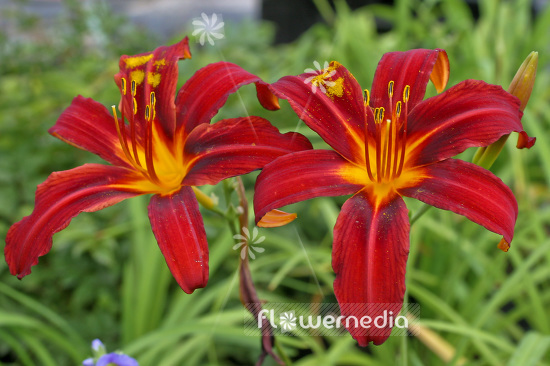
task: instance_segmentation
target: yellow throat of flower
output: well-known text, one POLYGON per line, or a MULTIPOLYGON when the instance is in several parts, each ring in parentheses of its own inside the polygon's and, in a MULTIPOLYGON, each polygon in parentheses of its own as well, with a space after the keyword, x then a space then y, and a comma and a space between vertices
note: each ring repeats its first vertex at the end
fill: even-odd
MULTIPOLYGON (((146 106, 143 118, 146 123, 144 129, 138 131, 136 121, 140 116, 136 116, 138 108, 135 96, 136 92, 136 80, 131 80, 131 91, 133 98, 133 113, 129 118, 126 126, 124 112, 119 120, 117 115, 116 107, 112 106, 113 114, 120 144, 126 159, 143 179, 137 180, 132 187, 138 191, 150 193, 169 194, 180 188, 182 181, 186 174, 186 167, 183 160, 183 152, 177 153, 183 147, 167 142, 166 137, 160 134, 164 134, 156 120, 156 97, 154 92, 150 92, 149 102, 146 106)), ((122 78, 122 93, 126 94, 126 79, 122 78)))

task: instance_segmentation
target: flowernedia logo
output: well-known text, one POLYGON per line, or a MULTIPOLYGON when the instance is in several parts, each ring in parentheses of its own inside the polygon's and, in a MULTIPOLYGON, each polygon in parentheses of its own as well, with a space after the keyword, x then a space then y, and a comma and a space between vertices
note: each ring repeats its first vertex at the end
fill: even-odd
MULTIPOLYGON (((245 335, 259 335, 266 324, 270 324, 273 335, 316 336, 322 335, 327 336, 343 336, 349 334, 346 329, 354 328, 363 330, 364 334, 375 335, 379 332, 385 331, 389 328, 393 328, 392 336, 417 335, 420 309, 418 304, 411 303, 399 304, 345 304, 348 310, 353 309, 356 314, 379 314, 375 316, 344 316, 340 314, 340 306, 336 303, 273 303, 271 304, 262 304, 263 308, 254 320, 247 311, 245 317, 245 335)), ((247 304, 247 308, 252 308, 255 304, 247 304)))

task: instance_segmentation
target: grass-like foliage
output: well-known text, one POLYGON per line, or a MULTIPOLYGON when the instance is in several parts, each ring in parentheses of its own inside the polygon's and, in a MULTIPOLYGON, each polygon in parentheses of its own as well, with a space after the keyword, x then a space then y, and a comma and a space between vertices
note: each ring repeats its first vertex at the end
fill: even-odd
MULTIPOLYGON (((285 75, 299 74, 317 62, 337 60, 349 69, 364 87, 370 87, 377 62, 385 52, 421 48, 444 48, 451 62, 450 86, 464 79, 480 79, 507 87, 523 59, 532 51, 540 52, 537 80, 523 119, 525 130, 538 141, 532 150, 516 150, 513 136, 491 170, 513 189, 520 207, 513 244, 508 254, 497 249, 498 236, 455 214, 435 209, 428 210, 412 227, 407 276, 407 301, 420 304, 422 333, 417 337, 390 337, 385 344, 361 349, 350 336, 277 337, 276 351, 291 365, 549 365, 550 361, 550 90, 550 5, 533 12, 534 1, 512 0, 480 0, 477 19, 463 0, 396 0, 394 7, 374 5, 351 11, 344 1, 335 1, 335 9, 317 0, 326 22, 314 26, 291 44, 272 46, 273 27, 263 23, 225 23, 225 38, 212 46, 191 43, 193 59, 180 62, 180 86, 197 68, 223 59, 240 65, 271 83, 285 75), (388 32, 377 33, 376 22, 392 26, 388 32)), ((40 259, 32 274, 20 281, 11 276, 3 259, 0 263, 0 365, 77 365, 90 355, 89 342, 98 337, 112 350, 121 349, 145 366, 192 365, 253 365, 261 353, 260 338, 243 334, 243 325, 246 313, 239 299, 238 272, 240 250, 232 250, 236 242, 224 219, 209 210, 203 212, 210 250, 210 279, 207 287, 187 296, 175 283, 155 242, 146 214, 146 199, 135 199, 93 214, 83 214, 73 220, 69 227, 54 237, 53 251, 40 259)), ((9 226, 32 211, 35 187, 54 171, 64 170, 99 159, 48 136, 47 131, 76 94, 91 97, 108 106, 118 103, 120 96, 111 76, 118 70, 118 56, 153 50, 160 42, 101 8, 83 9, 79 1, 66 1, 66 14, 46 33, 39 22, 16 7, 0 16, 10 23, 9 32, 0 35, 0 236, 4 238, 9 226)), ((270 302, 334 302, 331 260, 332 228, 345 197, 314 199, 286 208, 299 214, 297 221, 278 229, 259 229, 264 250, 249 264, 260 299, 270 302)), ((316 148, 327 146, 302 123, 284 101, 279 112, 267 112, 257 103, 253 87, 246 87, 229 99, 217 119, 256 114, 264 117, 284 131, 296 130, 310 138, 316 148)), ((252 198, 256 172, 243 177, 250 203, 252 198)), ((164 44, 193 33, 191 24, 164 44)), ((412 216, 423 207, 418 201, 407 201, 412 216)), ((223 198, 222 184, 204 190, 223 198)), ((470 160, 474 151, 466 151, 462 158, 470 160)), ((269 357, 263 365, 276 365, 269 357)))

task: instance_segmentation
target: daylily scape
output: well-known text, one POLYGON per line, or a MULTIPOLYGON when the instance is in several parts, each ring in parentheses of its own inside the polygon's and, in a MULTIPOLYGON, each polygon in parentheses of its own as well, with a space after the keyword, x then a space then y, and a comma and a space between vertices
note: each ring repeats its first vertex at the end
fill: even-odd
POLYGON ((113 105, 111 114, 107 108, 91 99, 77 96, 49 132, 65 142, 98 155, 112 165, 88 164, 66 171, 52 173, 37 189, 34 211, 10 228, 6 238, 5 257, 12 274, 21 278, 30 273, 32 266, 38 263, 38 258, 51 250, 53 235, 67 226, 72 218, 82 212, 93 212, 115 204, 127 198, 145 194, 153 194, 148 209, 152 229, 170 270, 182 289, 188 293, 206 285, 208 278, 208 251, 206 235, 196 196, 202 194, 194 187, 209 184, 213 185, 224 179, 250 172, 287 153, 311 148, 310 142, 298 133, 282 134, 265 119, 253 116, 222 120, 210 125, 211 119, 226 101, 229 95, 245 84, 257 83, 258 98, 267 109, 277 108, 270 101, 270 95, 258 78, 234 64, 223 62, 211 64, 199 70, 185 83, 176 96, 176 86, 178 78, 178 60, 191 57, 187 37, 175 45, 160 47, 152 52, 119 58, 120 72, 114 77, 121 94, 121 100, 118 109, 113 105))
MULTIPOLYGON (((359 319, 367 316, 372 319, 390 311, 397 315, 402 306, 405 289, 405 273, 409 247, 409 219, 403 196, 415 198, 433 206, 460 214, 502 236, 501 247, 505 247, 512 241, 518 210, 516 199, 510 189, 491 172, 471 163, 451 158, 470 147, 490 145, 501 137, 514 131, 523 134, 525 147, 529 147, 535 142, 523 132, 519 100, 499 87, 475 80, 466 80, 444 92, 449 76, 449 63, 446 51, 419 49, 405 52, 386 53, 378 64, 371 90, 363 90, 350 72, 339 63, 333 61, 321 76, 327 86, 325 93, 313 92, 311 75, 286 76, 269 86, 274 95, 288 101, 298 116, 334 150, 304 150, 282 156, 265 166, 256 181, 254 204, 257 222, 272 209, 320 196, 353 195, 343 205, 334 228, 332 265, 336 275, 334 290, 343 316, 359 319), (440 94, 423 101, 429 79, 440 94)), ((383 343, 391 334, 391 324, 381 328, 347 327, 361 346, 383 343)))

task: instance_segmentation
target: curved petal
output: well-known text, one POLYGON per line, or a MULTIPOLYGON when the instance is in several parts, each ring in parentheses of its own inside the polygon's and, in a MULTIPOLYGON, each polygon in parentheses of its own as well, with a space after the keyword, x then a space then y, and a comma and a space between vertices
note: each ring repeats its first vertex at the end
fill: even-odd
POLYGON ((297 218, 297 213, 288 213, 277 209, 273 209, 265 214, 262 218, 257 224, 258 227, 271 228, 283 226, 288 224, 297 218))
POLYGON ((288 100, 293 109, 301 119, 325 141, 349 161, 359 162, 360 158, 364 156, 364 141, 367 110, 372 116, 370 109, 366 109, 364 105, 363 91, 353 75, 343 66, 336 62, 332 62, 325 72, 314 72, 306 73, 296 76, 286 76, 271 85, 271 89, 277 97, 288 100))
POLYGON ((183 187, 178 192, 167 196, 153 195, 148 208, 152 229, 169 268, 172 274, 185 293, 192 293, 195 289, 205 287, 208 280, 208 252, 207 239, 202 218, 195 195, 191 187, 183 187))
MULTIPOLYGON (((248 72, 235 64, 227 62, 218 62, 206 66, 198 70, 182 87, 178 93, 176 101, 177 129, 183 128, 185 137, 188 134, 197 126, 204 123, 209 123, 212 118, 224 104, 231 93, 233 93, 242 86, 255 82, 262 81, 259 77, 248 72)), ((265 91, 265 87, 261 87, 258 91, 258 96, 260 100, 269 99, 265 91)), ((274 109, 274 106, 268 109, 274 109)))
POLYGON ((509 244, 513 237, 514 228, 518 212, 517 202, 511 190, 497 177, 491 172, 471 163, 455 159, 448 159, 423 168, 425 177, 416 186, 399 190, 400 193, 406 196, 415 198, 433 206, 460 214, 494 232, 502 235, 509 244))
POLYGON ((409 111, 418 103, 424 99, 427 83, 431 79, 438 91, 442 91, 446 86, 449 76, 449 63, 447 55, 445 51, 440 49, 431 50, 425 49, 416 49, 403 52, 392 52, 384 54, 377 67, 374 77, 371 93, 371 101, 370 105, 376 107, 383 107, 386 111, 393 110, 389 105, 388 90, 388 85, 390 81, 394 81, 393 94, 394 101, 403 100, 402 96, 406 85, 410 86, 410 95, 408 103, 409 111))
POLYGON ((523 131, 521 120, 522 113, 519 109, 519 102, 517 98, 506 92, 499 86, 488 84, 482 81, 467 80, 460 83, 441 94, 428 99, 420 103, 410 113, 408 117, 408 126, 407 153, 409 157, 407 164, 414 165, 427 164, 454 156, 472 146, 487 146, 494 142, 503 135, 523 131))
POLYGON ((293 152, 312 148, 311 144, 303 135, 296 133, 290 133, 282 134, 265 119, 253 116, 246 118, 226 119, 213 124, 202 124, 193 130, 186 141, 184 153, 189 164, 189 170, 184 180, 183 185, 194 185, 215 184, 222 180, 233 176, 245 174, 263 167, 278 157, 293 152))
POLYGON ((58 138, 76 147, 92 152, 111 164, 126 167, 130 167, 124 157, 124 153, 121 148, 115 125, 114 118, 103 105, 89 98, 85 98, 81 96, 77 96, 73 100, 70 106, 62 113, 53 127, 49 129, 49 133, 58 138))
POLYGON ((409 221, 404 201, 397 194, 378 205, 370 199, 366 192, 362 191, 345 202, 334 228, 334 235, 332 265, 335 272, 334 291, 340 306, 342 316, 346 318, 344 322, 348 330, 361 346, 367 346, 371 341, 378 345, 383 343, 390 335, 392 328, 388 323, 375 322, 377 317, 397 316, 401 310, 405 289, 405 274, 409 248, 409 221), (361 326, 361 319, 371 319, 370 327, 361 326), (355 323, 356 318, 359 322, 355 323))
POLYGON ((352 183, 345 179, 345 172, 352 164, 333 151, 327 150, 309 150, 286 155, 265 166, 256 181, 254 199, 254 207, 256 215, 256 224, 267 213, 273 209, 312 198, 323 196, 336 196, 352 194, 359 191, 364 185, 352 183))
POLYGON ((131 172, 123 168, 94 164, 87 164, 71 170, 52 173, 45 182, 39 185, 36 192, 35 207, 31 215, 14 224, 9 230, 6 239, 5 256, 11 273, 21 278, 29 274, 32 266, 38 263, 38 257, 47 253, 52 248, 52 235, 68 226, 72 218, 76 216, 81 212, 94 212, 115 204, 123 200, 140 194, 117 187, 129 179, 131 172))
POLYGON ((122 98, 120 107, 126 117, 134 119, 139 123, 138 129, 144 129, 146 122, 146 107, 153 109, 156 117, 160 121, 167 136, 172 137, 175 131, 176 121, 175 113, 176 109, 174 101, 178 76, 178 69, 177 60, 191 58, 187 36, 184 39, 174 45, 157 47, 154 51, 131 56, 121 56, 119 63, 120 71, 115 76, 115 81, 121 91, 122 98), (132 82, 135 82, 135 90, 132 90, 132 82), (153 92, 155 97, 150 97, 153 92))

